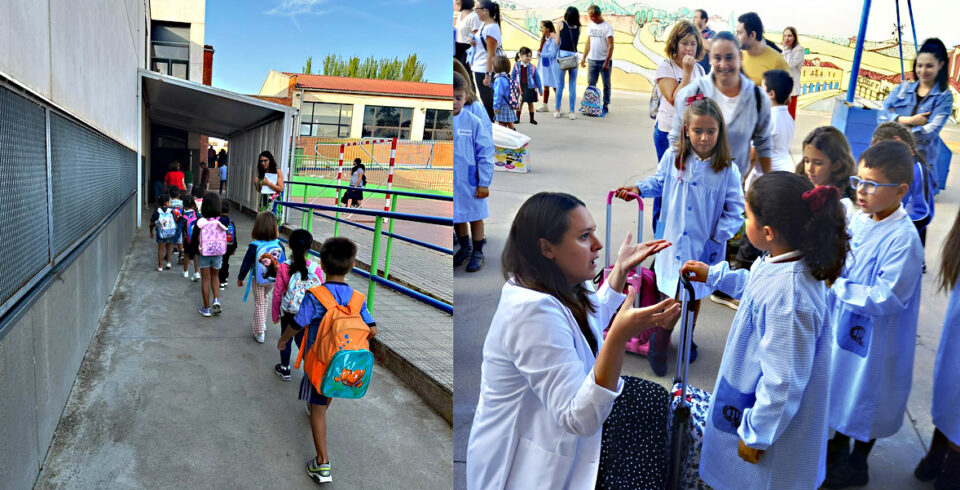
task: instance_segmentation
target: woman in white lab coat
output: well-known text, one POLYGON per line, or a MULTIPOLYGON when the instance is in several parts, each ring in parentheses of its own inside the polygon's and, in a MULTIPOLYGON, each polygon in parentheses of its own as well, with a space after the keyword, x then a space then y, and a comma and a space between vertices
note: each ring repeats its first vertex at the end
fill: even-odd
MULTIPOLYGON (((668 325, 679 312, 679 306, 672 298, 650 307, 617 309, 623 301, 624 271, 635 267, 645 258, 671 245, 662 239, 633 245, 629 234, 621 246, 612 272, 598 292, 594 292, 592 282, 602 245, 595 235, 596 225, 582 202, 569 194, 539 193, 526 200, 513 221, 502 259, 506 283, 484 344, 480 394, 467 449, 467 487, 471 489, 594 488, 599 464, 602 426, 622 388, 620 373, 626 340, 649 328, 668 325), (616 313, 605 344, 601 332, 616 313)), ((632 306, 634 293, 630 290, 625 303, 632 306)))

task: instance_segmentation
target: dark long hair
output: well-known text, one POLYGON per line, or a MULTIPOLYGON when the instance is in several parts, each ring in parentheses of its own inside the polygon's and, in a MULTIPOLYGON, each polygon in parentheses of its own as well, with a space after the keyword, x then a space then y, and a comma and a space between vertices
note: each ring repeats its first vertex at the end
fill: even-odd
POLYGON ((539 241, 542 237, 552 244, 559 244, 569 227, 569 212, 585 203, 571 195, 563 193, 542 192, 529 197, 520 208, 513 221, 501 259, 504 277, 513 280, 520 286, 549 294, 557 299, 572 312, 593 353, 597 355, 598 343, 588 323, 588 314, 596 311, 596 307, 590 299, 588 291, 580 284, 570 287, 564 274, 554 261, 546 258, 541 252, 539 241))
POLYGON ((727 141, 725 124, 721 110, 715 101, 709 98, 704 98, 690 103, 685 110, 682 118, 683 126, 681 137, 677 143, 677 151, 674 164, 676 168, 682 170, 687 156, 694 151, 686 129, 689 124, 692 115, 702 116, 707 115, 715 119, 718 123, 717 141, 712 156, 711 168, 716 173, 731 165, 732 159, 728 141, 727 141))
POLYGON ((501 23, 501 18, 500 7, 498 3, 491 0, 481 0, 478 5, 479 8, 487 9, 490 16, 497 24, 499 26, 501 23))
POLYGON ((262 151, 258 157, 257 166, 258 177, 260 180, 264 179, 266 173, 277 173, 277 165, 273 155, 270 151, 262 151), (266 157, 270 162, 266 170, 259 164, 259 158, 266 157))
MULTIPOLYGON (((840 190, 842 197, 855 198, 855 191, 849 184, 849 177, 855 174, 857 166, 853 158, 849 144, 844 134, 834 126, 822 126, 816 128, 805 137, 802 143, 802 148, 808 145, 812 145, 819 151, 825 154, 831 161, 831 166, 836 163, 839 167, 831 173, 831 184, 840 190)), ((797 167, 797 174, 806 176, 803 159, 797 167)))
POLYGON ((941 256, 941 268, 938 277, 939 289, 945 289, 949 291, 954 288, 960 275, 960 213, 957 213, 954 223, 943 244, 941 256))
POLYGON ((308 276, 307 261, 307 255, 311 248, 313 240, 312 234, 304 229, 297 229, 290 233, 289 241, 292 263, 289 268, 291 277, 298 272, 301 274, 301 280, 306 280, 308 276))
MULTIPOLYGON (((942 91, 947 91, 949 64, 947 51, 943 42, 937 38, 928 38, 922 44, 917 54, 917 58, 921 54, 926 53, 931 54, 939 61, 945 63, 937 73, 936 84, 942 91)), ((916 71, 916 57, 913 66, 913 74, 915 80, 919 80, 916 71)))
MULTIPOLYGON (((555 27, 552 21, 548 20, 541 21, 542 26, 547 28, 548 32, 552 33, 556 33, 555 27)), ((542 51, 544 45, 547 38, 548 34, 542 34, 540 40, 540 45, 539 50, 542 51)))
POLYGON ((572 6, 570 6, 566 9, 563 17, 565 22, 568 26, 572 26, 577 28, 581 27, 580 18, 580 14, 577 8, 572 6))
POLYGON ((823 186, 814 192, 825 194, 805 199, 804 194, 814 189, 813 184, 805 177, 785 171, 775 171, 763 175, 754 182, 747 193, 746 201, 760 227, 768 226, 775 230, 790 247, 803 252, 803 259, 815 279, 833 281, 841 274, 849 247, 849 236, 846 231, 845 213, 840 201, 840 192, 835 188, 823 186), (812 204, 819 197, 823 203, 812 204))

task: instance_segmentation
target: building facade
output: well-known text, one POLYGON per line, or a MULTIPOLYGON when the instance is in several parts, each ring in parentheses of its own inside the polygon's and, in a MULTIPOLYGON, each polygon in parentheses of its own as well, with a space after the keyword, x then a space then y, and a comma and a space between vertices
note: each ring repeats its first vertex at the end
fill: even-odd
POLYGON ((833 63, 826 61, 822 61, 818 58, 804 59, 801 71, 801 82, 800 95, 829 90, 839 90, 841 85, 843 70, 833 63))

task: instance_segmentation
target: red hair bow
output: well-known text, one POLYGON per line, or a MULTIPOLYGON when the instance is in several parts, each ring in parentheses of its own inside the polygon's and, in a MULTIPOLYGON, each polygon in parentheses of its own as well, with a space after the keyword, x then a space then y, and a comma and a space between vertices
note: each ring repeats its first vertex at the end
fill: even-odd
POLYGON ((828 200, 835 200, 839 199, 839 191, 837 187, 831 186, 816 186, 815 188, 803 193, 802 198, 809 206, 812 213, 817 213, 821 210, 828 200))
POLYGON ((686 100, 687 105, 688 105, 696 101, 702 100, 705 98, 704 97, 703 93, 698 93, 694 96, 688 97, 686 100))

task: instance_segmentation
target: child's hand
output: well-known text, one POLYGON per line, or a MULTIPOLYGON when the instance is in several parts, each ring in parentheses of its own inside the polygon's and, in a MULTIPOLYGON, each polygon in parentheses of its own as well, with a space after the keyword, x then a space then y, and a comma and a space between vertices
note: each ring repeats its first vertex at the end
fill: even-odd
POLYGON ((487 187, 478 186, 475 195, 476 198, 481 198, 479 199, 485 198, 489 196, 489 188, 487 187))
POLYGON ((634 198, 627 193, 641 194, 637 186, 628 186, 626 187, 619 187, 616 191, 615 196, 626 201, 632 201, 634 198))
POLYGON ((277 346, 278 350, 284 350, 284 349, 286 342, 283 338, 282 336, 279 340, 278 338, 277 346))
POLYGON ((154 232, 151 228, 149 236, 152 240, 154 237, 154 232))
POLYGON ((244 284, 244 281, 242 280, 238 280, 237 285, 242 288, 244 284))
POLYGON ((763 450, 754 449, 746 446, 742 440, 739 440, 738 449, 738 456, 745 461, 749 463, 754 464, 758 463, 760 458, 764 452, 763 450))
POLYGON ((681 268, 680 273, 687 275, 690 280, 696 282, 705 282, 709 271, 709 266, 703 262, 691 260, 686 262, 681 268), (694 275, 689 276, 690 272, 694 275))

